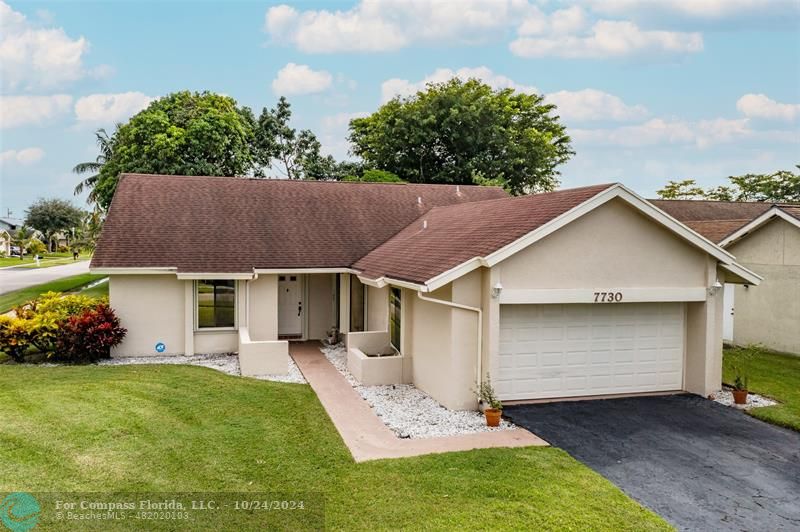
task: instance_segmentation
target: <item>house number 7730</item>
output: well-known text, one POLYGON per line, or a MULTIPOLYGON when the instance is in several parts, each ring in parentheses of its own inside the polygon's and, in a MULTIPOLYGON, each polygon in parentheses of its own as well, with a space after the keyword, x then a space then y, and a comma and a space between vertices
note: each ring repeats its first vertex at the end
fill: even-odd
POLYGON ((623 301, 623 296, 622 292, 594 292, 594 303, 617 303, 623 301))

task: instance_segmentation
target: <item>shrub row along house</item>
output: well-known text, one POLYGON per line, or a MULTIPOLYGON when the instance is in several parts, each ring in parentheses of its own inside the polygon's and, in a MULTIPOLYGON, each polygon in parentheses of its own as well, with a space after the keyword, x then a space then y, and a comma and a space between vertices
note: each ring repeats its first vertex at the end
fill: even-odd
POLYGON ((489 373, 501 399, 515 400, 688 390, 705 396, 721 387, 722 283, 759 284, 760 277, 737 263, 732 255, 619 184, 607 184, 513 198, 497 187, 291 181, 123 174, 90 268, 110 276, 110 300, 129 333, 113 356, 224 352, 238 352, 243 374, 278 374, 287 372, 289 339, 323 339, 334 326, 344 334, 351 354, 395 353, 363 370, 379 381, 412 383, 451 409, 473 409, 476 405, 475 389, 482 375, 489 373))
POLYGON ((738 345, 759 344, 775 350, 800 354, 800 205, 747 202, 724 202, 693 200, 652 200, 655 205, 736 256, 741 263, 765 278, 759 289, 751 290, 748 284, 741 285, 725 284, 723 338, 738 345))

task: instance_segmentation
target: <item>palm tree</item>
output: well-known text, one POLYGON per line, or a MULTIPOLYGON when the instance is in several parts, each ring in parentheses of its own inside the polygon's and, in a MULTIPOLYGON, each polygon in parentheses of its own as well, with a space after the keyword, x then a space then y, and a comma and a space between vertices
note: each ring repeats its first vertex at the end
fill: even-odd
POLYGON ((19 248, 19 252, 20 260, 23 260, 23 252, 30 244, 34 236, 34 231, 28 226, 23 225, 18 227, 12 237, 12 244, 19 248))
MULTIPOLYGON (((84 162, 78 164, 73 168, 73 172, 80 175, 81 174, 91 173, 92 175, 84 179, 76 185, 74 192, 75 196, 81 194, 85 188, 90 190, 89 194, 87 198, 87 203, 96 203, 96 197, 94 188, 99 178, 99 174, 103 166, 111 157, 113 153, 113 147, 116 131, 110 136, 109 136, 104 128, 100 128, 95 132, 96 142, 100 152, 95 161, 84 162)), ((119 124, 117 124, 117 129, 119 128, 119 124)))

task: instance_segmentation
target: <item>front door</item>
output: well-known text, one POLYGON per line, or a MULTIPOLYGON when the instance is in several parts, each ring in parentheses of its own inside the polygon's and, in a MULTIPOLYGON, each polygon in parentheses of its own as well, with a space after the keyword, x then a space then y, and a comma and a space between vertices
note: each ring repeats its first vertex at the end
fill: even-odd
POLYGON ((281 337, 302 338, 303 312, 303 304, 301 276, 295 274, 293 275, 279 275, 278 280, 278 290, 279 294, 278 301, 279 310, 278 319, 278 335, 281 337))

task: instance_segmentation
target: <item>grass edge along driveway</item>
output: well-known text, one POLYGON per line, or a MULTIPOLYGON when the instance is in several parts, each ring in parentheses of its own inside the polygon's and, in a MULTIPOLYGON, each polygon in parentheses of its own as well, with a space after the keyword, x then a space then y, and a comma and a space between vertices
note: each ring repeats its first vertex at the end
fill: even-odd
POLYGON ((750 391, 773 398, 781 404, 773 406, 748 409, 748 414, 759 419, 800 432, 800 356, 774 352, 758 347, 734 347, 725 349, 723 363, 723 382, 730 384, 734 379, 734 367, 738 365, 749 378, 750 391))
MULTIPOLYGON (((228 376, 209 369, 189 366, 45 367, 0 364, 0 491, 163 492, 275 492, 323 495, 326 529, 423 529, 670 530, 669 524, 635 502, 601 476, 556 448, 489 449, 355 464, 310 387, 228 376)), ((237 514, 223 523, 226 529, 252 529, 263 522, 258 515, 237 514)))
POLYGON ((6 313, 14 307, 36 298, 40 295, 49 291, 62 292, 72 291, 85 286, 97 280, 102 279, 104 275, 86 273, 74 276, 67 277, 5 293, 0 295, 0 313, 6 313))

